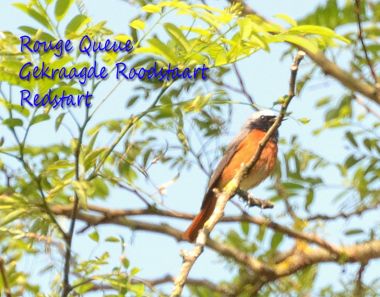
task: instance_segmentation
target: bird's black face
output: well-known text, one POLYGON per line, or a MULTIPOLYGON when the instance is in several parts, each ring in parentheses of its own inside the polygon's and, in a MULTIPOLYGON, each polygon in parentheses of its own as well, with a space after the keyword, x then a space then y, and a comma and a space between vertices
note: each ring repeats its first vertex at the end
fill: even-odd
POLYGON ((262 131, 267 132, 276 120, 276 116, 272 115, 261 115, 256 119, 252 120, 252 121, 249 126, 250 126, 250 129, 258 129, 262 131))

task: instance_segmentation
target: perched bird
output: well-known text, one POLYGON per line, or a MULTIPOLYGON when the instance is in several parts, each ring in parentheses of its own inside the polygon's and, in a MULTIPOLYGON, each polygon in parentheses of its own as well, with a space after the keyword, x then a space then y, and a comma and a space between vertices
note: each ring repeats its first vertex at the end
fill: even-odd
MULTIPOLYGON (((263 138, 276 119, 275 113, 270 110, 262 110, 253 114, 247 121, 239 134, 228 146, 222 158, 210 179, 199 214, 194 218, 191 224, 182 236, 183 239, 191 242, 195 241, 199 231, 212 214, 216 206, 217 196, 213 189, 217 189, 220 193, 228 183, 233 178, 243 163, 247 164, 255 154, 258 149, 260 142, 263 138)), ((240 184, 240 189, 245 191, 258 185, 271 174, 275 166, 277 158, 277 150, 278 133, 277 131, 266 144, 261 154, 259 159, 240 184)))

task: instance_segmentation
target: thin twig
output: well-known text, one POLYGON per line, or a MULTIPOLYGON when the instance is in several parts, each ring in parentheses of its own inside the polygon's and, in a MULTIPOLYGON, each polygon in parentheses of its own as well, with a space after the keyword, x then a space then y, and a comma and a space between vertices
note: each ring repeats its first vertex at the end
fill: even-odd
POLYGON ((3 284, 5 296, 8 297, 12 297, 11 291, 9 285, 7 276, 5 268, 5 264, 3 259, 4 258, 0 257, 0 272, 3 284))
POLYGON ((309 221, 321 220, 325 221, 329 221, 338 219, 343 218, 343 219, 347 219, 353 216, 359 216, 368 211, 375 210, 380 206, 380 201, 370 205, 364 205, 360 206, 355 210, 348 212, 343 211, 333 215, 318 214, 314 215, 304 218, 304 220, 309 221))
POLYGON ((248 100, 253 108, 257 111, 259 110, 259 109, 255 103, 253 97, 250 95, 245 86, 245 84, 238 68, 235 62, 234 64, 233 62, 232 66, 235 73, 237 77, 239 84, 240 85, 242 94, 246 95, 245 96, 248 100))
POLYGON ((380 112, 374 109, 369 105, 365 102, 364 98, 363 98, 360 96, 355 95, 353 96, 356 102, 360 105, 369 113, 370 113, 379 119, 380 119, 380 112))
POLYGON ((377 92, 379 92, 380 86, 379 81, 376 74, 374 66, 370 58, 369 57, 368 51, 364 40, 362 24, 361 17, 360 12, 361 14, 361 4, 360 0, 355 0, 355 11, 357 20, 358 30, 358 37, 361 43, 363 51, 365 56, 366 62, 370 70, 371 75, 374 81, 377 92))
POLYGON ((238 195, 247 203, 248 207, 254 207, 256 206, 261 208, 262 209, 271 209, 275 206, 269 201, 260 199, 253 196, 248 192, 247 192, 240 189, 237 192, 238 195))
MULTIPOLYGON (((247 164, 244 164, 231 181, 227 184, 222 193, 217 193, 218 197, 215 209, 203 228, 199 233, 196 240, 196 245, 191 252, 182 252, 183 262, 181 270, 175 282, 171 295, 171 297, 181 297, 182 291, 192 267, 198 258, 202 253, 208 237, 210 233, 217 223, 223 216, 224 209, 228 201, 236 192, 239 188, 240 182, 255 165, 258 161, 265 146, 280 126, 282 121, 285 116, 288 107, 295 94, 295 86, 298 67, 305 54, 303 51, 299 51, 297 54, 291 67, 291 73, 288 96, 283 101, 280 113, 276 120, 260 142, 255 154, 247 164)), ((267 275, 271 276, 274 272, 261 264, 259 261, 255 261, 251 264, 255 269, 264 271, 267 275)))
POLYGON ((363 276, 366 266, 367 268, 368 263, 362 263, 359 268, 357 275, 355 291, 354 292, 354 296, 358 297, 362 297, 365 296, 363 288, 363 276))

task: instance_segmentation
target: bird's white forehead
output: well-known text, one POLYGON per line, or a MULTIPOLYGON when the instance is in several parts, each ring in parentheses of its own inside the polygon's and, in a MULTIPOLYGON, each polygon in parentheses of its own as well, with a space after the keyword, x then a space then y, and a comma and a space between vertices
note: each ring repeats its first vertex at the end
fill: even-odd
POLYGON ((250 119, 252 120, 256 120, 257 119, 261 117, 259 116, 277 116, 277 114, 273 111, 268 109, 264 109, 254 113, 251 117, 250 119))

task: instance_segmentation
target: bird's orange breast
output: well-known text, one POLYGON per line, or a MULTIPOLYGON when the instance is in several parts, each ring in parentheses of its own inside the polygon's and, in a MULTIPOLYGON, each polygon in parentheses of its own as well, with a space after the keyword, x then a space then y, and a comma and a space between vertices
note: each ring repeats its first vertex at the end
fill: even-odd
MULTIPOLYGON (((224 169, 218 182, 218 188, 221 189, 232 179, 243 164, 247 164, 255 154, 259 146, 259 142, 262 140, 266 133, 266 132, 259 130, 252 130, 244 140, 239 145, 233 157, 224 169)), ((246 177, 241 181, 240 188, 243 190, 247 190, 258 185, 260 183, 271 174, 275 166, 277 158, 277 145, 275 141, 269 140, 266 145, 254 167, 250 171, 246 177)))

